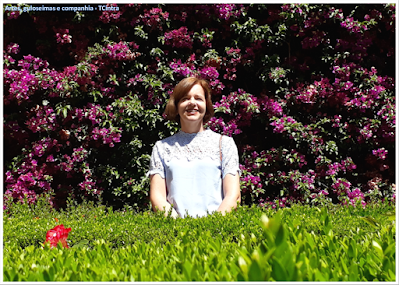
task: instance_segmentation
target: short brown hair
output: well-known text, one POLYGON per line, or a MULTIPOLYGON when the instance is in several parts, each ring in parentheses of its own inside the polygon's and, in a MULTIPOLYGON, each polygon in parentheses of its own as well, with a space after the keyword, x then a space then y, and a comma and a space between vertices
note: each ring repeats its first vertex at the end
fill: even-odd
POLYGON ((180 125, 180 117, 178 113, 178 104, 181 99, 186 96, 193 86, 197 84, 203 88, 205 94, 206 108, 206 112, 203 119, 204 124, 210 120, 214 115, 214 111, 212 102, 211 97, 211 90, 208 81, 204 79, 195 77, 187 77, 179 82, 175 87, 173 92, 166 106, 165 113, 166 119, 178 122, 180 125))

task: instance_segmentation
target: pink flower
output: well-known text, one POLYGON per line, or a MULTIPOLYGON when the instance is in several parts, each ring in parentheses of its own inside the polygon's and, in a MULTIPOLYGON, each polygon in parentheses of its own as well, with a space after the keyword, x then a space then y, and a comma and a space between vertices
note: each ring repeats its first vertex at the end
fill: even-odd
POLYGON ((193 44, 193 40, 191 38, 187 28, 188 27, 181 27, 181 28, 165 33, 165 44, 177 48, 187 48, 191 49, 193 44))
POLYGON ((7 47, 7 49, 6 49, 8 53, 13 54, 18 54, 18 53, 20 50, 20 48, 18 44, 16 43, 10 43, 7 47))
POLYGON ((67 44, 72 43, 72 37, 73 36, 69 35, 69 29, 59 29, 57 30, 56 31, 56 37, 57 43, 63 44, 67 44))
POLYGON ((376 149, 372 150, 373 155, 377 157, 378 159, 385 160, 386 158, 386 154, 387 156, 388 152, 385 148, 379 148, 381 149, 376 149))
POLYGON ((244 5, 239 5, 237 6, 241 6, 239 10, 235 4, 217 4, 215 5, 218 15, 219 19, 222 19, 227 20, 231 17, 236 17, 240 16, 243 8, 241 7, 244 5))

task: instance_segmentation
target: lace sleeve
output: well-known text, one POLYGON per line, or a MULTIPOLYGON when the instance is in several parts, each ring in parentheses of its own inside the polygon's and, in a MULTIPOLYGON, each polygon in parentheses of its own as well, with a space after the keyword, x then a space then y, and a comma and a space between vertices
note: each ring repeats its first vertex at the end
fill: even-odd
POLYGON ((222 175, 224 179, 225 175, 229 173, 235 175, 236 175, 238 171, 239 176, 241 173, 239 166, 238 150, 233 138, 225 136, 223 136, 222 143, 222 175))
POLYGON ((165 171, 162 156, 161 158, 160 144, 158 141, 154 146, 153 148, 151 157, 150 162, 150 167, 148 172, 147 173, 147 177, 151 175, 159 173, 162 178, 165 178, 165 171))

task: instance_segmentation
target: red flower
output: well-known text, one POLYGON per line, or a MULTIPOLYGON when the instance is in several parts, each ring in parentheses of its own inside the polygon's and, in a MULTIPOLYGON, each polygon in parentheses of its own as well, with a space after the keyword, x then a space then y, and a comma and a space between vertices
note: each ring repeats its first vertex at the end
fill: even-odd
POLYGON ((48 231, 46 235, 46 239, 45 243, 49 242, 50 243, 50 247, 52 248, 57 246, 58 242, 61 242, 64 248, 69 248, 67 242, 68 233, 71 231, 71 228, 66 228, 61 224, 48 231))

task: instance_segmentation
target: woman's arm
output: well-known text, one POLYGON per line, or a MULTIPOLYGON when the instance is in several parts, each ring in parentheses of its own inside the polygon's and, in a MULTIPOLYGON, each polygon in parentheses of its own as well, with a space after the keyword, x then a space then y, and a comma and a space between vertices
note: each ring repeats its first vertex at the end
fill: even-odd
MULTIPOLYGON (((155 212, 159 210, 160 211, 165 211, 164 215, 167 217, 171 207, 170 203, 167 202, 166 195, 167 195, 166 190, 166 184, 165 179, 163 179, 159 174, 155 174, 150 176, 150 200, 152 204, 152 207, 155 212)), ((171 215, 173 218, 177 218, 179 216, 175 209, 173 207, 171 215)))
POLYGON ((224 198, 222 202, 217 211, 221 212, 223 215, 227 212, 229 212, 237 207, 237 202, 241 202, 240 182, 238 173, 235 174, 237 175, 227 174, 223 180, 223 186, 224 198))

